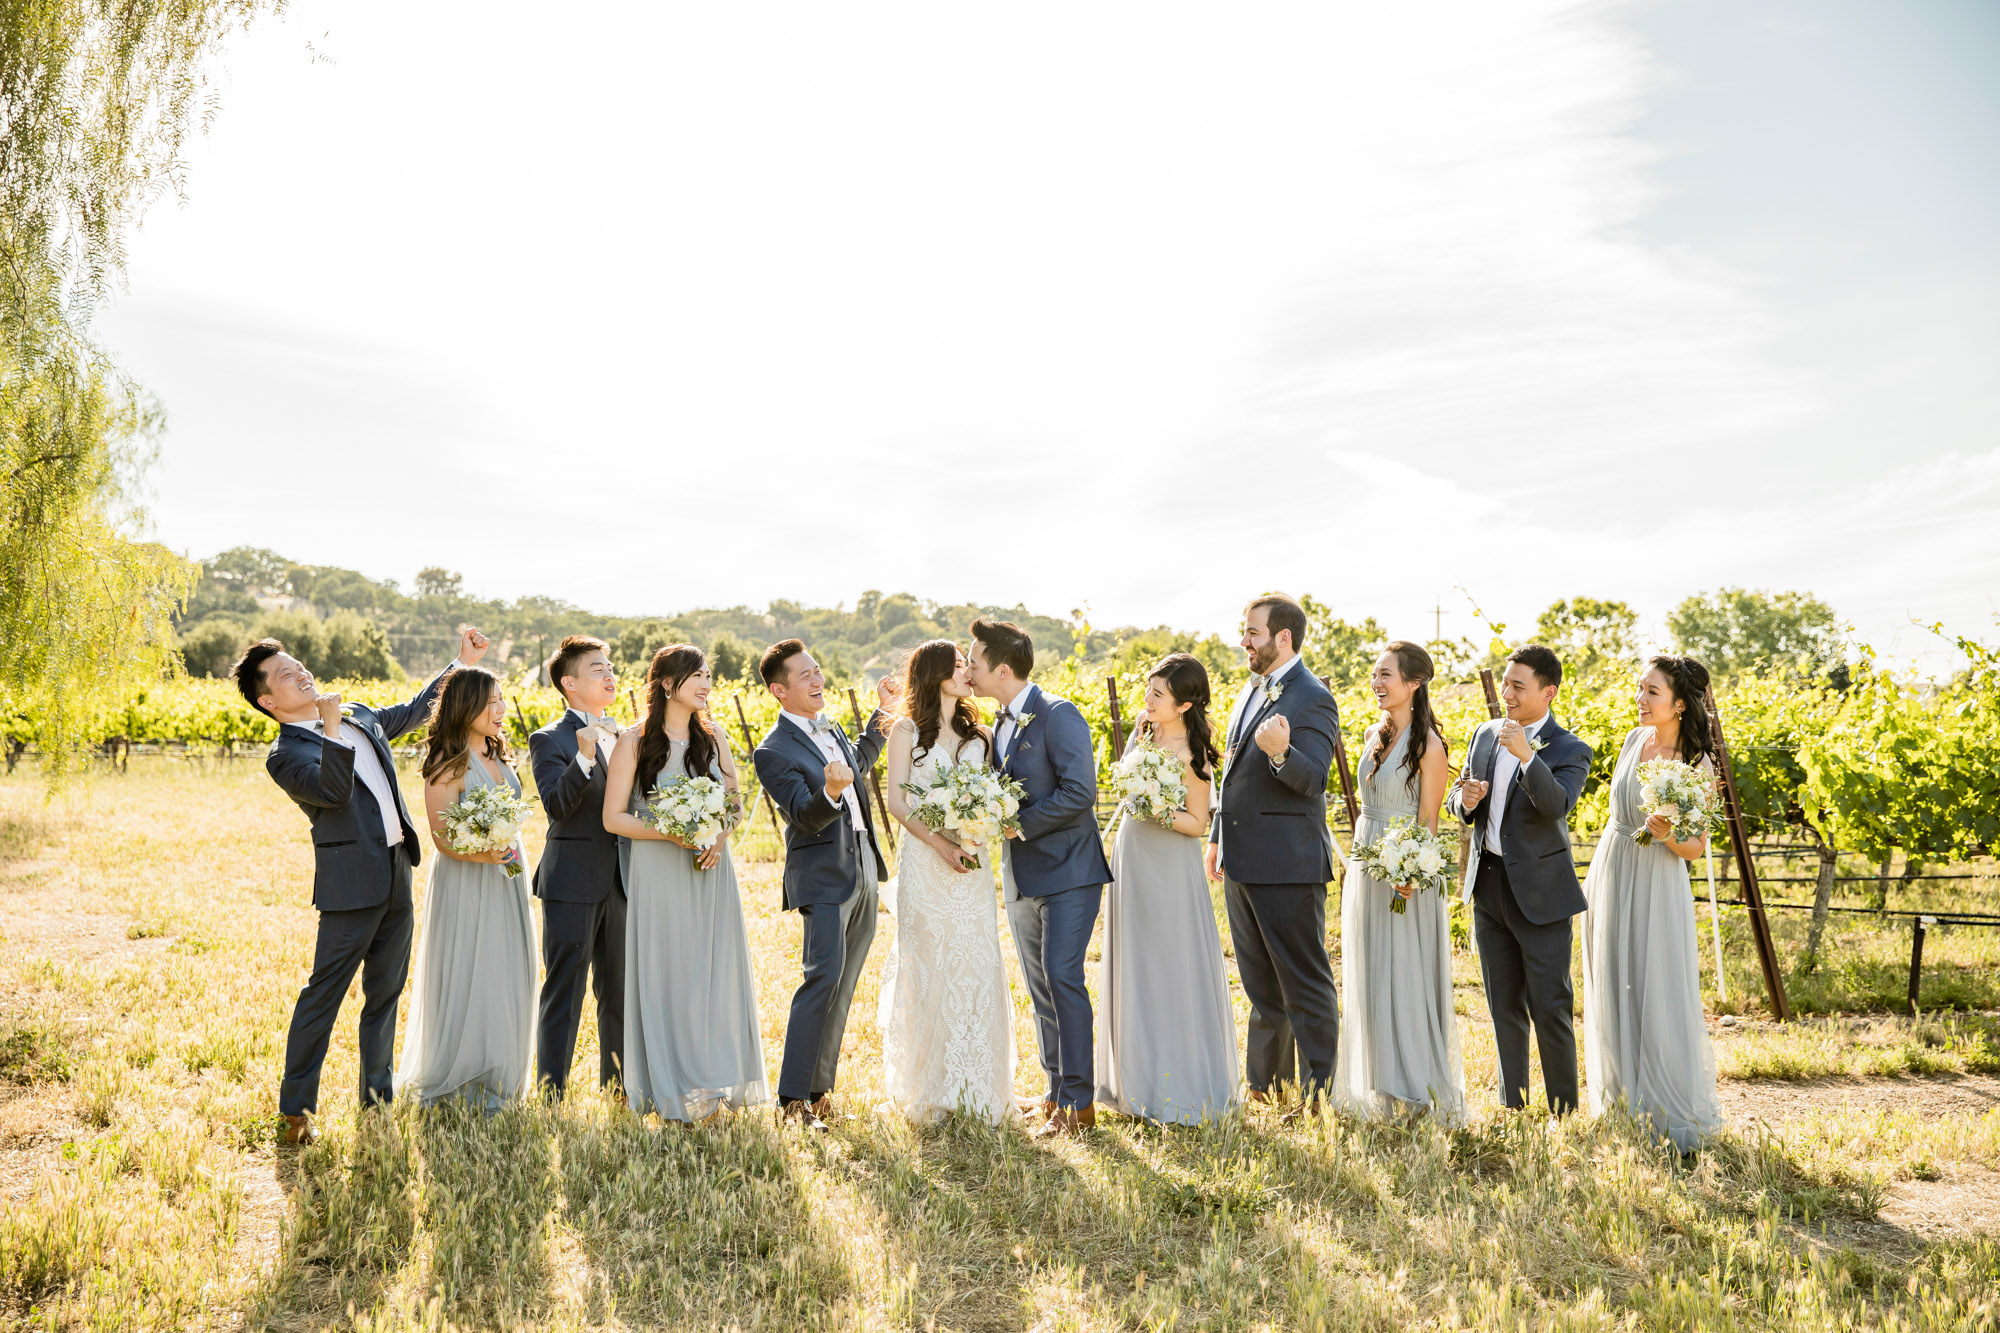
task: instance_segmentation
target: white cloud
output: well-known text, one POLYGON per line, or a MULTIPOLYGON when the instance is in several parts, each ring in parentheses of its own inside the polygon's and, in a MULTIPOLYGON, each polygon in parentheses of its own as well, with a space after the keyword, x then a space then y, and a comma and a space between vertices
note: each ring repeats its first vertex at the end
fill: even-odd
MULTIPOLYGON (((2000 551, 1982 526, 1906 498, 1864 562, 1819 537, 1826 498, 1876 483, 1884 470, 1842 445, 1803 483, 1798 453, 1862 376, 1825 372, 1881 328, 1860 310, 1816 343, 1746 275, 1635 234, 1655 190, 1631 121, 1661 77, 1613 7, 1305 4, 1198 10, 909 4, 850 7, 607 6, 572 28, 524 7, 343 6, 305 0, 236 51, 216 128, 195 154, 188 207, 155 215, 133 248, 133 301, 106 321, 110 337, 176 414, 158 481, 161 534, 200 553, 247 541, 406 579, 420 564, 453 563, 490 594, 543 592, 618 611, 792 598, 844 601, 870 585, 1063 610, 1088 603, 1100 619, 1230 626, 1246 593, 1281 584, 1420 629, 1436 596, 1462 582, 1517 618, 1570 593, 1631 597, 1657 612, 1691 587, 1656 544, 1706 534, 1698 565, 1738 583, 1810 585, 1844 609, 1961 602, 2000 551), (300 508, 292 498, 326 467, 374 478, 400 502, 375 522, 300 508), (606 518, 587 554, 552 536, 594 505, 606 518), (460 517, 500 515, 504 535, 472 543, 460 517), (244 469, 252 445, 274 468, 244 469)), ((1933 418, 1954 440, 2000 414, 1958 379, 1933 418)), ((1907 479, 1918 497, 1974 488, 1985 446, 1948 440, 1958 480, 1907 479)), ((1893 382, 1867 400, 1893 414, 1893 382)))

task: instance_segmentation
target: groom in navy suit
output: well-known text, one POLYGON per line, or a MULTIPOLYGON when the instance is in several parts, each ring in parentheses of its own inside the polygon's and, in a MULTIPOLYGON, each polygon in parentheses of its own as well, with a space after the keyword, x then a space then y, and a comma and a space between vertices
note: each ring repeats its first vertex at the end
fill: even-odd
MULTIPOLYGON (((824 1132, 850 1005, 876 930, 880 882, 887 877, 871 811, 856 778, 872 769, 886 741, 879 707, 858 741, 850 741, 836 722, 825 717, 824 675, 802 641, 790 638, 768 647, 759 663, 761 678, 782 709, 778 721, 753 753, 758 782, 784 818, 786 851, 782 880, 783 908, 801 913, 803 978, 791 1004, 778 1087, 781 1114, 824 1132)), ((877 683, 878 699, 886 708, 898 684, 886 676, 877 683)))
POLYGON ((413 930, 412 871, 421 861, 420 836, 398 789, 391 740, 428 722, 441 682, 454 670, 477 663, 488 649, 487 637, 468 627, 455 660, 406 704, 373 709, 320 691, 311 672, 272 638, 253 644, 231 670, 240 692, 251 705, 281 724, 267 758, 267 772, 307 816, 315 849, 313 904, 320 914, 312 971, 296 1003, 287 1042, 278 1106, 287 1123, 286 1142, 312 1142, 321 1071, 339 1006, 357 969, 361 971, 363 999, 359 1036, 361 1104, 392 1100, 392 1065, 397 1005, 407 974, 413 930))
POLYGON ((1476 855, 1466 869, 1463 896, 1471 905, 1484 986, 1495 1028, 1503 1105, 1517 1109, 1525 1104, 1529 1070, 1530 1025, 1540 1052, 1546 1100, 1557 1115, 1576 1109, 1579 1090, 1571 976, 1572 918, 1588 906, 1577 879, 1567 823, 1589 776, 1593 747, 1559 725, 1550 710, 1563 676, 1559 658, 1546 646, 1528 645, 1511 654, 1500 686, 1507 716, 1481 725, 1471 740, 1464 767, 1446 802, 1451 813, 1472 826, 1476 855))
POLYGON ((620 839, 603 828, 606 762, 619 728, 604 715, 616 697, 616 676, 603 639, 567 635, 547 664, 548 678, 569 704, 564 713, 529 737, 533 776, 550 826, 544 852, 535 872, 534 894, 543 900, 542 947, 545 971, 538 1013, 537 1080, 560 1098, 566 1089, 588 980, 595 1000, 600 1054, 599 1082, 607 1088, 617 1085, 623 1050, 626 896, 620 872, 620 839))
POLYGON ((1337 708, 1329 692, 1299 657, 1308 625, 1303 607, 1289 596, 1268 594, 1246 608, 1241 644, 1253 675, 1231 716, 1221 793, 1206 853, 1208 875, 1224 882, 1226 911, 1243 988, 1252 1008, 1247 1030, 1245 1072, 1252 1100, 1269 1101, 1297 1080, 1302 1102, 1289 1115, 1317 1112, 1320 1098, 1331 1091, 1339 1034, 1339 1008, 1326 945, 1326 897, 1333 870, 1332 844, 1326 816, 1326 788, 1337 727, 1337 708))
POLYGON ((1094 1126, 1093 1017, 1085 979, 1085 955, 1110 873, 1095 815, 1097 785, 1090 726, 1074 704, 1028 683, 1035 656, 1030 636, 1009 622, 978 620, 971 625, 970 678, 975 692, 1000 704, 993 740, 999 769, 1023 786, 1018 833, 1008 833, 1003 864, 1003 886, 1010 926, 1035 1014, 1039 1055, 1048 1077, 1048 1091, 1039 1108, 1046 1118, 1037 1135, 1075 1133, 1094 1126))

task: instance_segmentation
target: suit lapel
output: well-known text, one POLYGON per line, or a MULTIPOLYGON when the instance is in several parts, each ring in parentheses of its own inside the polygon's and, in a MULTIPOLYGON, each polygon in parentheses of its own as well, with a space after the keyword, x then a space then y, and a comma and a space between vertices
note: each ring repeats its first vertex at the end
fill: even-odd
POLYGON ((812 771, 823 771, 827 760, 811 736, 804 730, 781 716, 779 726, 789 733, 790 738, 801 753, 809 757, 814 767, 812 771))
POLYGON ((1014 763, 1020 752, 1027 733, 1039 718, 1041 695, 1038 686, 1030 685, 1023 696, 1024 702, 1020 712, 1031 715, 1027 724, 1016 724, 1008 741, 1005 760, 1002 771, 1011 775, 1014 763))

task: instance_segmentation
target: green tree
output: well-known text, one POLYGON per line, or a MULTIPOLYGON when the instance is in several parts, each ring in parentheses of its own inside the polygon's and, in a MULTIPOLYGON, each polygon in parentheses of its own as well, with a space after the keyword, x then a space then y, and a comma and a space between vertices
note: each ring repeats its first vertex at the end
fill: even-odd
POLYGON ((1391 637, 1371 616, 1357 625, 1335 617, 1326 605, 1307 593, 1300 601, 1307 615, 1306 642, 1301 653, 1313 673, 1329 678, 1336 693, 1370 677, 1376 660, 1391 637))
POLYGON ((1747 673, 1816 676, 1828 671, 1841 657, 1840 626, 1832 609, 1808 593, 1789 591, 1775 593, 1726 587, 1708 595, 1688 597, 1667 616, 1667 624, 1677 652, 1698 657, 1718 680, 1747 673))
POLYGON ((1636 667, 1638 656, 1636 633, 1638 613, 1625 602, 1586 597, 1554 601, 1538 618, 1534 640, 1554 650, 1564 664, 1565 678, 1580 680, 1607 672, 1626 674, 1636 667))
POLYGON ((116 5, 69 0, 25 0, 0 8, 0 683, 19 704, 38 711, 51 780, 59 780, 78 751, 84 717, 178 664, 171 618, 194 585, 195 567, 165 548, 142 539, 143 516, 127 498, 159 419, 158 411, 88 336, 89 318, 120 276, 125 236, 147 203, 181 182, 180 146, 208 92, 202 71, 225 37, 265 6, 254 0, 184 0, 116 5))

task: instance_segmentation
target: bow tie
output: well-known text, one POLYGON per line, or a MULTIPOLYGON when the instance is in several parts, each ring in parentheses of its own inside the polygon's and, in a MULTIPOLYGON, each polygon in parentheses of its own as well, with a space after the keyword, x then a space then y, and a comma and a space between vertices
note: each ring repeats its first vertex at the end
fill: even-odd
POLYGON ((812 731, 816 735, 828 734, 834 731, 836 725, 833 721, 822 716, 811 719, 809 725, 812 731))

